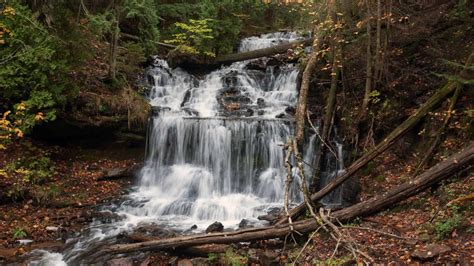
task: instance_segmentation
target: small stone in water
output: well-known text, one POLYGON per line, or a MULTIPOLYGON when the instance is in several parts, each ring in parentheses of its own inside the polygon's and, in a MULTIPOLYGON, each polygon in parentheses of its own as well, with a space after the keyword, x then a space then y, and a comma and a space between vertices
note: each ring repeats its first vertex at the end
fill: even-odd
POLYGON ((224 225, 223 227, 222 223, 216 221, 212 224, 206 229, 206 233, 218 232, 222 232, 224 228, 224 225))

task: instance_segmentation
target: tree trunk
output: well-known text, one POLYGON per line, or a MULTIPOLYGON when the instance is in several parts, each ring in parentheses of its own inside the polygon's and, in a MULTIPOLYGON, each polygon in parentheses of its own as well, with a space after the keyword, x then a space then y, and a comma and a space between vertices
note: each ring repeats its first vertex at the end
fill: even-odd
POLYGON ((368 111, 368 107, 370 99, 370 95, 372 87, 372 63, 371 40, 371 34, 370 11, 368 1, 367 2, 367 22, 366 26, 367 36, 366 61, 367 59, 366 68, 366 76, 365 89, 364 96, 360 113, 360 119, 358 120, 364 120, 368 111))
POLYGON ((364 202, 356 204, 350 207, 335 212, 334 216, 341 220, 346 221, 355 217, 370 214, 388 207, 417 194, 429 188, 444 179, 452 176, 465 167, 472 168, 474 161, 474 142, 470 142, 468 146, 458 153, 439 163, 423 173, 416 178, 398 186, 380 195, 378 195, 364 202))
POLYGON ((316 152, 314 156, 315 160, 313 164, 312 189, 316 187, 322 168, 324 168, 323 164, 323 159, 329 147, 326 147, 326 145, 330 145, 330 134, 335 106, 336 100, 337 85, 340 71, 340 56, 341 54, 340 49, 337 44, 337 40, 334 40, 332 45, 333 55, 333 59, 331 75, 331 84, 327 100, 325 109, 325 113, 323 121, 323 127, 321 132, 320 147, 316 152))
POLYGON ((450 100, 446 116, 441 126, 436 133, 435 139, 432 140, 428 146, 428 149, 424 153, 424 155, 417 166, 413 175, 413 176, 417 176, 421 171, 425 165, 429 163, 438 145, 441 140, 443 132, 449 123, 453 111, 461 90, 462 85, 458 84, 456 89, 453 95, 450 100))
MULTIPOLYGON (((340 185, 349 178, 356 172, 363 167, 373 159, 387 149, 393 144, 410 129, 420 121, 431 109, 452 92, 455 87, 454 83, 449 83, 429 99, 418 111, 399 126, 387 137, 373 149, 357 160, 348 168, 344 174, 339 175, 322 189, 311 196, 311 200, 315 201, 319 200, 340 185)), ((301 204, 290 211, 290 214, 294 219, 304 213, 305 209, 305 205, 301 204)), ((286 219, 280 219, 277 224, 285 223, 286 219)))
MULTIPOLYGON (((319 200, 340 185, 377 156, 393 145, 396 141, 413 127, 431 110, 455 90, 457 86, 457 82, 450 81, 445 86, 440 89, 432 96, 412 115, 394 130, 380 143, 370 151, 356 161, 348 168, 344 174, 338 176, 332 181, 319 191, 315 193, 311 196, 312 201, 316 201, 319 200)), ((291 210, 290 214, 293 219, 303 214, 306 208, 304 204, 301 204, 291 210)), ((467 67, 471 64, 474 59, 474 53, 472 53, 466 63, 467 67)), ((286 219, 281 218, 276 224, 281 224, 286 222, 286 219)), ((467 69, 461 73, 461 77, 467 75, 467 69)))
POLYGON ((109 79, 114 80, 116 80, 116 63, 117 59, 118 49, 119 30, 118 21, 114 21, 112 28, 113 27, 111 34, 110 48, 109 57, 109 69, 108 73, 109 79))
MULTIPOLYGON (((465 166, 471 167, 474 162, 474 141, 470 145, 460 152, 444 161, 431 168, 417 178, 396 187, 381 195, 376 196, 366 201, 332 213, 331 217, 343 221, 347 221, 351 219, 372 213, 383 209, 408 198, 426 189, 445 178, 449 177, 465 166)), ((291 229, 286 225, 276 225, 274 226, 248 229, 240 231, 208 234, 202 234, 187 236, 165 239, 153 240, 139 243, 125 244, 118 244, 107 247, 94 256, 141 251, 160 250, 176 250, 176 249, 209 244, 228 244, 238 242, 244 242, 284 237, 291 233, 291 229)), ((312 218, 293 223, 293 229, 301 233, 307 233, 317 229, 320 225, 312 218)))
POLYGON ((381 0, 377 0, 377 12, 376 33, 376 38, 375 65, 374 76, 378 82, 380 76, 380 72, 382 68, 381 65, 381 27, 382 13, 381 0))
MULTIPOLYGON (((303 73, 296 112, 295 117, 296 122, 295 129, 295 139, 298 145, 300 145, 304 138, 304 133, 306 117, 307 107, 307 98, 312 76, 315 71, 318 59, 319 45, 319 38, 315 36, 313 43, 312 52, 306 65, 305 69, 303 73)), ((314 32, 317 34, 317 31, 314 32)))

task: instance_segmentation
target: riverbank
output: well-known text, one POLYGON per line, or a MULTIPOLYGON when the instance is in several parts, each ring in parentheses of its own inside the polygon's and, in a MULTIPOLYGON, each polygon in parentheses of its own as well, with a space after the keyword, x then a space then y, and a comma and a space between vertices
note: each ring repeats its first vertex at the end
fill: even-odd
MULTIPOLYGON (((36 153, 46 154, 50 160, 49 164, 54 167, 53 174, 45 180, 41 181, 42 189, 34 184, 27 184, 21 187, 24 191, 18 195, 14 202, 9 202, 8 196, 12 196, 14 184, 10 183, 7 178, 0 179, 3 194, 6 194, 0 208, 0 262, 15 262, 23 260, 21 255, 35 249, 61 250, 65 240, 77 235, 83 227, 89 224, 93 219, 101 216, 97 208, 104 204, 119 199, 132 184, 134 180, 132 176, 106 180, 100 179, 111 172, 129 168, 142 162, 144 154, 144 147, 129 147, 115 143, 111 143, 93 147, 72 145, 63 147, 47 145, 43 143, 32 144, 36 153)), ((22 168, 16 163, 24 160, 25 146, 9 147, 9 153, 1 153, 0 158, 0 166, 5 169, 17 166, 16 172, 22 168)))

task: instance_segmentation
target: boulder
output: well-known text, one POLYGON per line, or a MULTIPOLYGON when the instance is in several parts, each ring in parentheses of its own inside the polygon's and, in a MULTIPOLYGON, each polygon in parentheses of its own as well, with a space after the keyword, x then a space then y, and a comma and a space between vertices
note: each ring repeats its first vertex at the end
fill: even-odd
POLYGON ((224 228, 223 224, 219 222, 217 222, 217 221, 213 223, 207 227, 206 232, 207 233, 219 232, 223 232, 224 228))
POLYGON ((242 219, 238 226, 240 230, 241 229, 250 228, 254 227, 250 221, 246 219, 242 219))
POLYGON ((150 236, 162 238, 168 238, 177 236, 177 233, 171 230, 163 228, 156 224, 152 223, 153 224, 149 224, 139 225, 134 231, 134 232, 150 236))

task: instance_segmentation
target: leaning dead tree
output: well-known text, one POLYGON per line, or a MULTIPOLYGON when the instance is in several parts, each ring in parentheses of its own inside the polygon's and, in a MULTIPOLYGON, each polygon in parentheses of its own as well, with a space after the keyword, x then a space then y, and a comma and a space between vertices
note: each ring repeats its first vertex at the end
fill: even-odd
MULTIPOLYGON (((117 254, 141 251, 164 250, 174 250, 210 244, 227 244, 239 242, 245 242, 284 237, 295 231, 302 233, 308 233, 317 229, 320 225, 312 218, 305 220, 294 222, 292 228, 283 224, 259 228, 254 228, 231 232, 204 234, 177 237, 165 239, 156 239, 137 243, 113 245, 106 247, 93 256, 100 256, 106 254, 117 254)), ((376 196, 368 200, 338 211, 332 213, 329 218, 332 220, 346 221, 382 210, 402 201, 425 190, 434 184, 452 176, 467 167, 472 167, 474 162, 474 142, 471 142, 468 146, 458 153, 432 167, 414 179, 410 181, 395 187, 384 193, 376 196)))
MULTIPOLYGON (((314 202, 320 200, 347 180, 376 157, 393 145, 401 137, 421 121, 426 115, 430 111, 448 96, 454 92, 458 86, 458 82, 454 81, 449 81, 446 85, 441 88, 426 101, 418 110, 395 129, 381 142, 351 165, 343 174, 339 175, 322 189, 312 195, 310 199, 314 202)), ((290 211, 290 214, 293 219, 305 213, 306 208, 306 204, 301 204, 290 211)), ((471 53, 465 65, 470 67, 474 61, 474 53, 471 53)), ((461 73, 461 77, 466 78, 472 75, 472 73, 468 73, 468 67, 466 67, 464 71, 461 73)), ((287 217, 282 217, 276 224, 282 224, 287 222, 287 217)))

